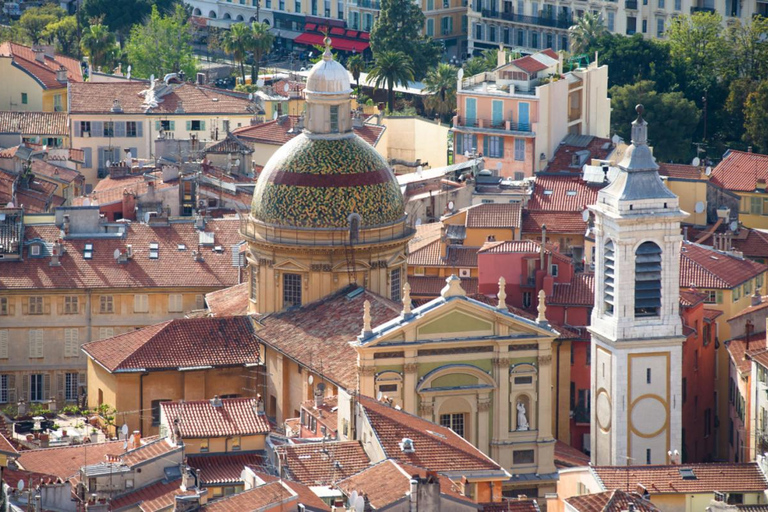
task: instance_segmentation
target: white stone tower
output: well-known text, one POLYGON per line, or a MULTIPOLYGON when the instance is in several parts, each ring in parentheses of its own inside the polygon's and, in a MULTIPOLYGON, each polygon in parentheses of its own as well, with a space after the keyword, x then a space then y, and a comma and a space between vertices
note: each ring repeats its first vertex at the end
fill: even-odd
POLYGON ((592 341, 591 390, 591 456, 593 465, 667 464, 669 450, 681 450, 681 365, 683 336, 679 308, 679 254, 681 241, 680 222, 688 215, 680 210, 678 198, 661 182, 657 165, 647 144, 647 124, 642 118, 643 106, 637 105, 638 118, 632 123, 632 142, 619 166, 620 171, 612 183, 599 192, 596 205, 589 207, 595 218, 595 300, 590 329, 592 341))

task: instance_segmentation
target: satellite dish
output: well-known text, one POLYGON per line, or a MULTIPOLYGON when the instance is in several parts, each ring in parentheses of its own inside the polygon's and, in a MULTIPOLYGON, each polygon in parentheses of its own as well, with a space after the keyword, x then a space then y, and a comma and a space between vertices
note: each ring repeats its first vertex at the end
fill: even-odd
POLYGON ((240 166, 240 159, 236 159, 235 162, 235 166, 238 167, 240 166))
POLYGON ((705 207, 704 202, 700 201, 698 201, 695 205, 695 212, 697 213, 701 213, 704 211, 705 207))
POLYGON ((453 201, 449 201, 448 204, 448 206, 449 210, 453 210, 455 205, 453 201))
POLYGON ((264 85, 264 80, 260 78, 256 81, 257 88, 258 87, 263 87, 264 85))
POLYGON ((712 172, 712 168, 711 166, 707 166, 705 170, 705 174, 706 176, 710 176, 712 172))
POLYGON ((122 435, 127 436, 129 432, 129 429, 127 424, 123 424, 121 428, 121 431, 122 435))
POLYGON ((129 80, 130 80, 131 76, 132 65, 128 65, 126 78, 129 80))
POLYGON ((730 223, 729 227, 731 230, 732 231, 737 231, 738 227, 738 222, 734 220, 730 223))
POLYGON ((154 83, 155 79, 155 78, 154 74, 151 74, 150 79, 150 86, 151 88, 154 83))
POLYGON ((284 92, 288 93, 290 91, 290 87, 289 83, 286 82, 283 88, 284 92))
POLYGON ((621 140, 621 139, 617 134, 613 134, 615 135, 611 138, 612 143, 615 145, 617 145, 621 140))
POLYGON ((354 504, 355 512, 363 512, 365 507, 365 501, 363 497, 362 496, 358 496, 354 504))
POLYGON ((349 497, 349 502, 351 503, 355 503, 358 496, 358 495, 357 491, 352 491, 349 497))
POLYGON ((308 384, 311 385, 313 384, 314 380, 313 376, 311 375, 309 375, 308 380, 308 384))
POLYGON ((118 259, 120 255, 120 250, 116 248, 113 254, 114 259, 118 259))
POLYGON ((128 443, 126 439, 123 444, 123 449, 126 450, 127 450, 128 443))
POLYGON ((110 160, 106 160, 105 164, 107 168, 111 167, 111 162, 110 160))
POLYGON ((83 201, 83 206, 90 206, 90 199, 86 198, 84 198, 83 201))
POLYGON ((276 109, 273 114, 273 120, 278 118, 278 113, 276 109))
POLYGON ((417 227, 421 225, 422 223, 421 219, 419 218, 417 219, 416 219, 415 223, 414 223, 417 227))
POLYGON ((326 386, 324 382, 320 382, 317 387, 319 389, 317 390, 324 391, 326 387, 326 386))
POLYGON ((24 483, 23 479, 20 479, 18 482, 17 487, 19 491, 22 491, 24 488, 24 483))
POLYGON ((458 80, 462 80, 464 75, 464 71, 463 68, 460 68, 457 73, 457 76, 458 80))
POLYGON ((694 157, 691 165, 695 166, 699 166, 701 162, 700 158, 698 157, 694 157))
POLYGON ((582 212, 582 217, 584 222, 587 222, 589 219, 589 211, 590 210, 586 209, 582 212))
POLYGON ((381 401, 383 395, 382 391, 379 391, 377 394, 377 401, 381 401))
POLYGON ((253 101, 254 97, 254 94, 253 93, 249 93, 248 97, 249 101, 253 101))

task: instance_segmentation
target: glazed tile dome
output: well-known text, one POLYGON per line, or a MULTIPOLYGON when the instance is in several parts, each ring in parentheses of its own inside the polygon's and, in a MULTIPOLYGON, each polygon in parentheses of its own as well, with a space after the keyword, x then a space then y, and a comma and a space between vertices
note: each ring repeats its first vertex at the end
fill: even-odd
POLYGON ((254 192, 251 213, 254 219, 272 225, 307 228, 346 228, 349 224, 349 215, 356 212, 361 218, 360 226, 364 228, 389 224, 401 220, 405 213, 404 199, 397 181, 384 158, 370 145, 355 135, 339 138, 311 138, 304 134, 300 134, 284 145, 272 156, 259 176, 254 192))

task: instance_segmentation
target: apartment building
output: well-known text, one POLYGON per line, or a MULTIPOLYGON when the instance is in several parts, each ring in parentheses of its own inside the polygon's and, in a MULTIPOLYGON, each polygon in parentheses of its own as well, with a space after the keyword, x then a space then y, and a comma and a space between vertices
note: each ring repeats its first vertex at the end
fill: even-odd
POLYGON ((20 402, 47 402, 53 398, 55 408, 79 400, 85 386, 86 358, 80 351, 81 344, 110 337, 148 325, 183 316, 186 311, 204 308, 204 293, 237 284, 239 272, 232 257, 233 246, 239 247, 238 222, 233 219, 194 221, 139 223, 108 223, 100 219, 98 207, 60 207, 53 216, 24 216, 19 208, 1 210, 0 227, 0 404, 20 402))
POLYGON ((457 114, 453 119, 454 146, 457 162, 462 162, 481 154, 485 159, 485 168, 498 170, 500 176, 520 180, 544 168, 566 135, 571 134, 588 134, 607 139, 610 129, 610 100, 607 95, 607 65, 600 66, 595 62, 562 75, 562 57, 550 49, 507 62, 504 53, 500 51, 498 67, 492 71, 464 78, 460 81, 457 93, 457 114))

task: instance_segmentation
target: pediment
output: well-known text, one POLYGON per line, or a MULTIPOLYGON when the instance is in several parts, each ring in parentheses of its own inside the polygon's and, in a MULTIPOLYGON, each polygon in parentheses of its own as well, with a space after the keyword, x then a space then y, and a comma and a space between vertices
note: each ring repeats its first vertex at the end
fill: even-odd
POLYGON ((452 337, 458 337, 457 334, 466 335, 494 335, 494 323, 490 321, 460 310, 454 310, 440 316, 417 327, 417 335, 419 338, 452 337))
POLYGON ((294 260, 286 260, 281 262, 274 265, 274 269, 288 272, 292 271, 301 272, 305 272, 309 271, 309 267, 305 265, 294 260))

